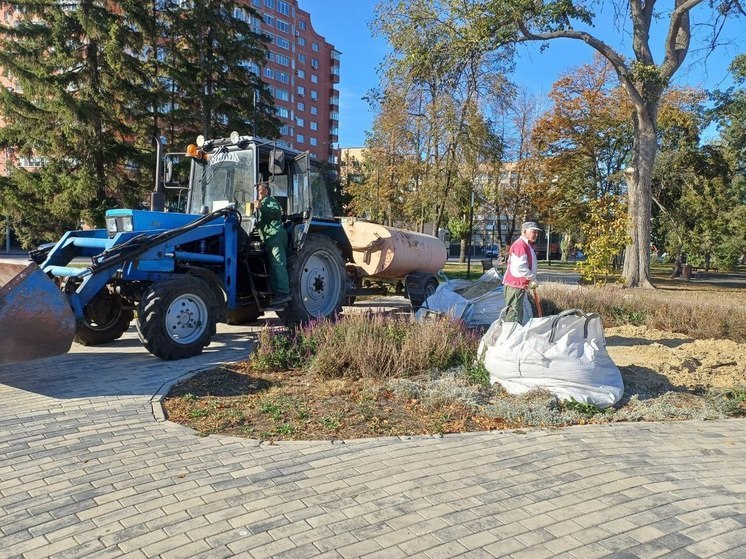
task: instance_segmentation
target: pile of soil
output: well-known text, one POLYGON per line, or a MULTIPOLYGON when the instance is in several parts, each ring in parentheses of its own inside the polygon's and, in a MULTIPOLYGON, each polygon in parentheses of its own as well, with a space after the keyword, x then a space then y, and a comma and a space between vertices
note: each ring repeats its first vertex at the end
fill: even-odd
MULTIPOLYGON (((746 388, 746 345, 727 340, 698 340, 679 334, 651 329, 641 326, 622 326, 605 329, 608 350, 614 362, 623 370, 625 378, 635 380, 638 385, 649 385, 658 383, 661 376, 666 378, 672 386, 696 390, 706 388, 724 389, 741 386, 746 388)), ((659 387, 650 386, 652 392, 659 387)))

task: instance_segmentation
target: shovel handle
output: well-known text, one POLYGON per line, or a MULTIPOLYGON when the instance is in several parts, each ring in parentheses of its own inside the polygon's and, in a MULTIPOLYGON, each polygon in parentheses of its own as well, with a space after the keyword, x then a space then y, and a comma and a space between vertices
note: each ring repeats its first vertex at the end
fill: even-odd
POLYGON ((536 288, 535 288, 531 290, 533 294, 534 303, 536 308, 537 315, 539 318, 543 317, 541 306, 541 304, 538 293, 536 288))

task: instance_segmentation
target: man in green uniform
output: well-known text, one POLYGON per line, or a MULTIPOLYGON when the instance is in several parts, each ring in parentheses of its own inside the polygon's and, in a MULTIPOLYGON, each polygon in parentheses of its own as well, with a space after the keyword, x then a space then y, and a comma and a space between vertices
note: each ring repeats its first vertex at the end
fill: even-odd
POLYGON ((269 269, 270 282, 274 295, 270 305, 279 306, 288 303, 291 299, 289 292, 289 284, 286 261, 286 250, 288 242, 288 237, 281 220, 282 210, 277 200, 270 195, 270 187, 264 183, 260 183, 258 187, 258 199, 254 202, 256 222, 259 234, 268 252, 269 258, 269 269))

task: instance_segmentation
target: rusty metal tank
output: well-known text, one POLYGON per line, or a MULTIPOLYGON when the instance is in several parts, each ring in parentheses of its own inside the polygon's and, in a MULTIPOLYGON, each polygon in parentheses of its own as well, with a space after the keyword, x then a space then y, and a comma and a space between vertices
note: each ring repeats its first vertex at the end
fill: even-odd
POLYGON ((443 243, 436 237, 351 218, 342 218, 343 229, 351 244, 354 263, 361 276, 373 276, 383 279, 391 279, 402 278, 413 271, 436 273, 442 269, 447 260, 447 252, 443 243))

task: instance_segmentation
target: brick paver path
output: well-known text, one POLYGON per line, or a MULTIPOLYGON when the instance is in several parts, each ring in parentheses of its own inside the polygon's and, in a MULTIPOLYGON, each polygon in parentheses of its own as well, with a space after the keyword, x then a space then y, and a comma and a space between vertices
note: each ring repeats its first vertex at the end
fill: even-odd
POLYGON ((519 558, 746 557, 746 421, 623 424, 399 439, 268 444, 220 436, 196 437, 189 429, 154 419, 150 401, 162 386, 190 370, 247 356, 252 336, 246 328, 222 327, 216 341, 198 358, 177 362, 161 362, 142 349, 131 331, 117 343, 91 349, 76 346, 65 356, 0 369, 0 557, 296 557, 381 557, 510 557, 519 558))

